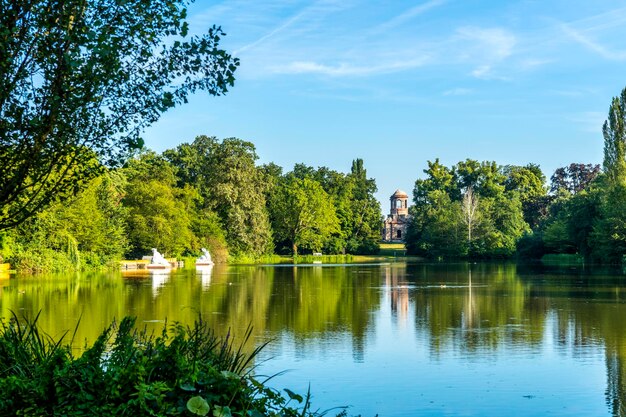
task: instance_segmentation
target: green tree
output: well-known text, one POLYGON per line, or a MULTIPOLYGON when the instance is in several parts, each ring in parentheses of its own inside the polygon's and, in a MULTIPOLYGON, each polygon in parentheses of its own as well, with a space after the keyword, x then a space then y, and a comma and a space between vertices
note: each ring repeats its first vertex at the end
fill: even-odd
MULTIPOLYGON (((351 172, 346 174, 324 167, 314 168, 301 163, 295 165, 293 171, 286 175, 301 179, 307 178, 319 183, 323 189, 328 195, 334 207, 340 225, 339 230, 328 239, 323 248, 325 252, 334 253, 372 254, 378 252, 379 248, 378 242, 380 238, 380 225, 382 216, 380 205, 374 195, 377 190, 375 179, 367 178, 367 173, 362 159, 352 160, 351 172)), ((279 246, 285 242, 276 242, 279 246)))
POLYGON ((416 180, 413 192, 415 206, 420 207, 431 203, 428 197, 431 191, 440 190, 445 192, 454 200, 460 196, 459 188, 457 183, 455 173, 450 169, 441 164, 438 158, 433 162, 427 160, 428 168, 424 172, 427 176, 425 180, 419 179, 416 180))
POLYGON ((347 177, 354 183, 350 200, 351 221, 348 235, 347 252, 352 253, 370 254, 378 252, 379 248, 378 243, 380 239, 380 227, 382 216, 380 204, 375 196, 378 189, 375 180, 367 177, 367 173, 362 159, 357 159, 352 162, 351 170, 347 177))
POLYGON ((626 87, 619 97, 614 97, 609 110, 608 118, 603 125, 604 147, 604 155, 603 168, 610 182, 613 184, 623 183, 626 178, 626 87))
POLYGON ((126 209, 120 204, 124 186, 124 179, 116 171, 108 171, 103 175, 91 181, 86 188, 74 197, 63 202, 56 203, 45 210, 28 219, 17 227, 6 232, 11 236, 11 261, 20 269, 33 271, 78 269, 100 267, 112 261, 119 260, 127 249, 128 241, 126 237, 125 221, 126 209))
POLYGON ((441 165, 438 160, 428 163, 428 168, 424 172, 427 178, 416 180, 414 192, 414 205, 411 209, 411 218, 406 241, 409 252, 427 256, 438 256, 507 257, 514 253, 517 241, 528 228, 524 220, 519 195, 524 190, 513 189, 514 185, 507 191, 507 171, 493 162, 480 162, 468 159, 450 168, 441 165))
POLYGON ((315 251, 319 251, 330 236, 339 231, 339 221, 336 216, 335 209, 328 195, 317 181, 310 178, 301 179, 292 175, 284 178, 276 190, 270 201, 273 229, 278 239, 286 240, 291 246, 294 255, 298 255, 299 248, 305 248, 315 251))
POLYGON ((216 137, 197 136, 192 144, 183 144, 172 150, 167 151, 163 154, 178 170, 178 186, 187 185, 197 187, 203 200, 203 208, 217 214, 222 224, 222 228, 225 232, 229 248, 236 254, 262 255, 272 251, 272 237, 266 205, 266 192, 268 185, 263 171, 254 164, 258 158, 254 145, 250 142, 235 138, 229 138, 219 141, 216 137))
POLYGON ((103 165, 91 163, 93 154, 105 165, 118 163, 129 151, 142 147, 140 135, 144 128, 157 120, 165 110, 187 101, 187 97, 198 89, 220 96, 234 83, 234 72, 240 63, 218 47, 223 31, 213 26, 205 35, 189 37, 186 16, 187 0, 96 0, 92 1, 76 0, 54 1, 23 0, 0 2, 0 168, 0 230, 16 226, 57 199, 67 198, 86 185, 88 180, 103 172, 103 165))
POLYGON ((598 195, 591 194, 576 207, 585 217, 578 215, 577 220, 583 221, 581 229, 587 234, 581 236, 577 236, 579 244, 586 250, 583 254, 589 254, 592 260, 601 262, 618 264, 623 262, 623 258, 626 253, 626 184, 617 184, 609 186, 598 195))
POLYGON ((149 254, 152 247, 169 256, 179 256, 191 250, 193 246, 194 236, 191 230, 191 223, 192 219, 190 211, 189 200, 194 198, 194 190, 189 188, 177 188, 174 168, 162 157, 151 151, 145 151, 136 158, 130 160, 124 172, 128 179, 125 195, 123 203, 128 210, 127 227, 131 248, 130 254, 136 257, 149 254))
POLYGON ((538 165, 534 164, 529 164, 525 166, 514 166, 510 165, 503 167, 503 173, 506 178, 504 182, 506 192, 516 192, 521 203, 525 221, 529 224, 531 228, 538 226, 539 222, 546 216, 548 199, 547 200, 546 178, 538 165))

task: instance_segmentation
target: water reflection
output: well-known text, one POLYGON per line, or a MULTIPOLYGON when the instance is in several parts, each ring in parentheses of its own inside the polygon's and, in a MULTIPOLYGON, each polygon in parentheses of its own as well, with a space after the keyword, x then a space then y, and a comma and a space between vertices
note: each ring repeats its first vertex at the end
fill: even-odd
POLYGON ((165 275, 92 274, 0 279, 0 314, 6 318, 12 312, 33 317, 41 309, 40 322, 53 337, 73 328, 81 317, 77 349, 97 336, 113 319, 133 314, 145 326, 159 331, 164 319, 190 324, 200 315, 220 334, 242 334, 251 323, 255 343, 272 340, 261 359, 275 358, 260 368, 272 373, 286 369, 295 370, 276 382, 306 390, 310 380, 320 407, 354 403, 354 413, 389 415, 501 415, 514 407, 518 414, 626 415, 626 324, 626 285, 621 272, 505 264, 416 264, 394 263, 377 265, 310 265, 230 267, 219 265, 200 270, 177 270, 165 275))
POLYGON ((200 266, 196 266, 196 274, 200 277, 202 285, 203 290, 208 290, 210 286, 211 282, 211 276, 213 268, 214 265, 198 265, 200 266))

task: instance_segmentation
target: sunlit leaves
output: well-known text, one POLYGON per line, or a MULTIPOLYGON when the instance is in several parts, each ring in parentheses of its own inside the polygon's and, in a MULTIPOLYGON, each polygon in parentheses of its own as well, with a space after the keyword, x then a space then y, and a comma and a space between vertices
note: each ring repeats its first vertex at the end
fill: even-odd
POLYGON ((125 1, 110 0, 47 2, 25 0, 0 3, 0 134, 0 166, 4 169, 0 181, 0 229, 14 226, 55 200, 67 197, 69 192, 83 188, 81 182, 100 173, 83 162, 95 153, 101 163, 115 165, 143 144, 140 134, 144 128, 157 120, 164 110, 186 102, 188 95, 202 89, 213 95, 222 95, 234 84, 234 72, 240 62, 218 47, 223 34, 219 27, 210 27, 205 35, 189 37, 186 15, 187 0, 125 1))

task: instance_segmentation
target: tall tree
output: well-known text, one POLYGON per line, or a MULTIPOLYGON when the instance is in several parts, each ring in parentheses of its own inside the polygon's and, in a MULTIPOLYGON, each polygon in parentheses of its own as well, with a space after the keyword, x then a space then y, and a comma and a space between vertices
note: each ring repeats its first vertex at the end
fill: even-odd
POLYGON ((293 176, 286 176, 276 190, 270 202, 273 228, 278 239, 283 239, 290 242, 294 255, 298 255, 299 249, 303 247, 315 251, 319 251, 330 236, 339 231, 339 224, 332 201, 317 181, 307 177, 301 179, 293 176))
POLYGON ((351 200, 351 226, 348 235, 348 244, 347 251, 351 253, 374 253, 379 251, 378 241, 380 238, 380 227, 382 216, 380 204, 374 194, 377 192, 377 186, 375 180, 367 177, 367 173, 362 159, 357 159, 352 162, 351 173, 347 176, 354 184, 351 200))
POLYGON ((124 172, 128 179, 128 183, 123 201, 128 210, 127 223, 128 234, 131 245, 130 255, 139 256, 150 254, 150 249, 154 247, 169 256, 178 256, 188 252, 192 248, 194 238, 191 229, 191 215, 188 204, 184 204, 194 190, 176 187, 176 179, 174 169, 163 157, 152 152, 144 152, 138 157, 130 160, 124 172))
POLYGON ((604 147, 604 158, 603 165, 604 171, 609 179, 613 184, 623 183, 626 178, 626 88, 623 89, 619 97, 614 97, 609 110, 608 118, 603 125, 604 147))
POLYGON ((215 212, 221 220, 229 247, 235 253, 259 255, 272 251, 272 239, 269 219, 266 207, 266 190, 269 185, 265 180, 265 172, 255 165, 258 158, 253 143, 234 138, 229 138, 219 141, 216 137, 197 136, 192 144, 182 144, 174 150, 165 151, 164 155, 179 171, 179 185, 187 184, 198 188, 203 199, 203 208, 215 212))
POLYGON ((187 0, 74 0, 56 1, 22 0, 0 2, 0 168, 0 230, 15 226, 57 199, 69 196, 84 186, 87 180, 102 172, 102 165, 89 163, 94 153, 102 164, 116 164, 129 152, 142 146, 140 135, 144 128, 157 120, 165 110, 187 101, 188 95, 200 89, 214 95, 222 95, 234 82, 234 72, 240 62, 218 47, 223 31, 213 26, 205 35, 189 37, 186 16, 187 0))
POLYGON ((472 233, 475 229, 479 214, 478 208, 479 204, 478 196, 474 194, 472 186, 470 186, 465 193, 463 197, 462 204, 462 219, 467 228, 467 239, 468 245, 471 245, 472 239, 472 233))
POLYGON ((506 178, 504 182, 506 192, 514 192, 518 194, 521 203, 525 221, 533 228, 537 227, 542 219, 546 218, 547 212, 547 207, 550 201, 547 192, 545 184, 546 178, 538 165, 534 164, 529 164, 525 166, 520 166, 506 165, 502 170, 506 178))
POLYGON ((117 171, 107 171, 105 174, 93 180, 76 196, 61 203, 56 203, 22 223, 17 227, 6 232, 11 239, 11 260, 18 268, 32 271, 39 270, 43 271, 62 270, 67 267, 78 269, 86 267, 101 267, 109 262, 121 259, 127 249, 128 242, 125 224, 127 210, 121 203, 124 188, 124 178, 117 171))

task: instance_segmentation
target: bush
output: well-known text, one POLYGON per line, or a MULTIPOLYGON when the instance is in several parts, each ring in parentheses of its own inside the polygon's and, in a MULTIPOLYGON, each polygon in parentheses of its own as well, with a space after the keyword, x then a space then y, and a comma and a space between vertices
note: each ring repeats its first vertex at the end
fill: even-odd
POLYGON ((252 333, 250 329, 241 345, 235 350, 231 338, 220 339, 199 319, 191 328, 176 324, 166 326, 159 337, 134 329, 135 319, 125 318, 117 325, 113 324, 77 359, 72 354, 71 343, 64 344, 63 337, 57 341, 44 334, 37 326, 37 319, 21 321, 14 315, 10 322, 2 321, 0 332, 0 415, 59 416, 106 416, 121 415, 144 416, 292 416, 315 416, 320 414, 310 411, 309 396, 303 397, 285 389, 289 397, 284 397, 277 391, 269 388, 250 374, 252 360, 262 346, 249 355, 242 354, 242 346, 252 333), (289 404, 301 403, 296 409, 289 404))
POLYGON ((47 248, 31 249, 29 248, 15 253, 9 260, 15 267, 18 271, 26 273, 57 272, 77 271, 78 266, 67 253, 57 251, 47 248))

